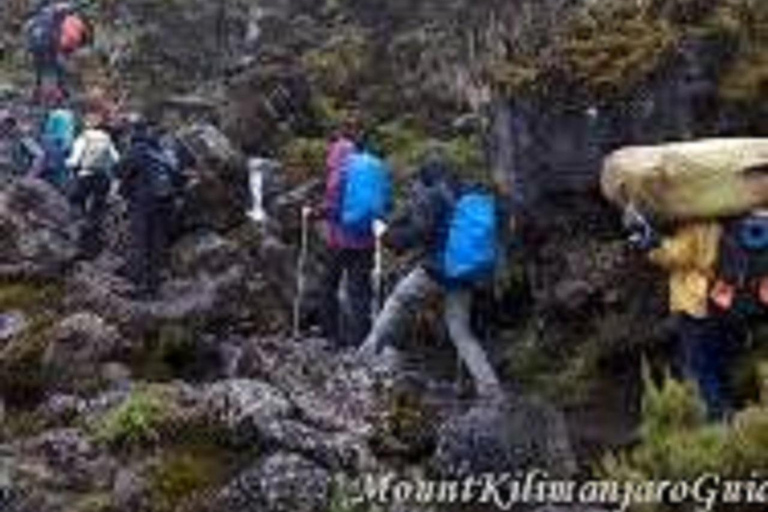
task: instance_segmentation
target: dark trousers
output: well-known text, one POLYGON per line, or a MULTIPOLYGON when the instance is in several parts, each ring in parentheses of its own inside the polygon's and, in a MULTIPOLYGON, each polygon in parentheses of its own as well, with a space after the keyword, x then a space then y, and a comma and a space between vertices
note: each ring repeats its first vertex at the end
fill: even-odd
POLYGON ((103 244, 102 235, 102 226, 107 207, 107 197, 109 192, 110 180, 104 173, 96 173, 78 177, 71 198, 72 203, 79 208, 85 219, 85 224, 82 236, 82 250, 87 257, 94 257, 100 252, 103 244))
POLYGON ((369 331, 371 323, 371 308, 373 295, 371 281, 371 276, 373 265, 373 250, 336 249, 331 251, 323 284, 322 325, 325 335, 341 345, 350 345, 359 346, 369 331), (342 323, 338 295, 339 287, 346 273, 347 295, 349 303, 349 313, 342 323))
POLYGON ((154 296, 159 288, 161 271, 165 263, 168 240, 168 225, 172 210, 172 205, 169 201, 155 200, 130 205, 129 210, 131 237, 131 251, 129 265, 129 274, 140 295, 147 297, 154 296))
POLYGON ((707 412, 710 419, 721 419, 732 410, 732 393, 730 384, 729 371, 737 353, 741 342, 741 330, 733 323, 721 318, 698 318, 682 315, 677 322, 679 370, 683 377, 696 383, 707 407, 707 412))
POLYGON ((60 56, 55 52, 45 53, 34 55, 35 78, 36 88, 36 95, 39 96, 45 77, 53 75, 56 85, 66 97, 67 93, 65 83, 65 70, 60 56))

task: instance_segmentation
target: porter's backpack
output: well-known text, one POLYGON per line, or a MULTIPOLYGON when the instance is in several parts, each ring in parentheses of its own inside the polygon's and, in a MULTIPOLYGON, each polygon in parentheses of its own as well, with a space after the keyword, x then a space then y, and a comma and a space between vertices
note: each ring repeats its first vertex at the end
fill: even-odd
POLYGON ((490 276, 494 271, 497 255, 497 229, 496 202, 491 194, 480 192, 468 192, 461 196, 455 205, 450 221, 443 259, 443 273, 448 280, 459 282, 470 282, 490 276))

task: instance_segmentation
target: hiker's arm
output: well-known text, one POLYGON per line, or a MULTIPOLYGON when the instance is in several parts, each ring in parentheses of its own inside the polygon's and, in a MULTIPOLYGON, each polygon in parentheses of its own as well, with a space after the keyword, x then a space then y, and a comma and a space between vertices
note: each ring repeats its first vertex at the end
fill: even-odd
POLYGON ((85 147, 85 139, 82 137, 78 137, 74 142, 72 151, 70 155, 66 161, 66 166, 71 169, 76 167, 79 165, 82 158, 85 147))
POLYGON ((664 239, 659 247, 649 252, 648 257, 651 262, 660 267, 666 269, 683 266, 689 262, 692 242, 690 233, 680 233, 674 236, 664 239))

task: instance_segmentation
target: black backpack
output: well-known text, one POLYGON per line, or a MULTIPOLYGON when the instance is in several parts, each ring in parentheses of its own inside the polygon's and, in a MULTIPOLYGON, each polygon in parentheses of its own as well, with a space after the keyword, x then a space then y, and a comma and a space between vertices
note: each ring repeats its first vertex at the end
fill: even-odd
POLYGON ((175 162, 172 156, 162 147, 149 147, 145 155, 149 173, 150 180, 150 184, 153 196, 159 199, 166 199, 175 195, 177 181, 176 177, 178 170, 175 162))

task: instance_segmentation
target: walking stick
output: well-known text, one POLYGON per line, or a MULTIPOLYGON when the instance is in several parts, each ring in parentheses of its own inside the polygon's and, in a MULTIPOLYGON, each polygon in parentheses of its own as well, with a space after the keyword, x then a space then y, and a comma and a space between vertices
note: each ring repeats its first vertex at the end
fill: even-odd
POLYGON ((296 294, 293 306, 293 336, 297 341, 300 337, 300 329, 302 300, 305 289, 305 269, 308 250, 309 236, 309 220, 311 213, 311 208, 304 206, 301 211, 301 243, 299 257, 297 267, 297 279, 296 294))
POLYGON ((383 245, 382 240, 386 226, 382 221, 376 220, 374 224, 375 246, 374 257, 373 282, 374 294, 372 309, 372 316, 374 321, 381 308, 382 285, 383 263, 383 245))

